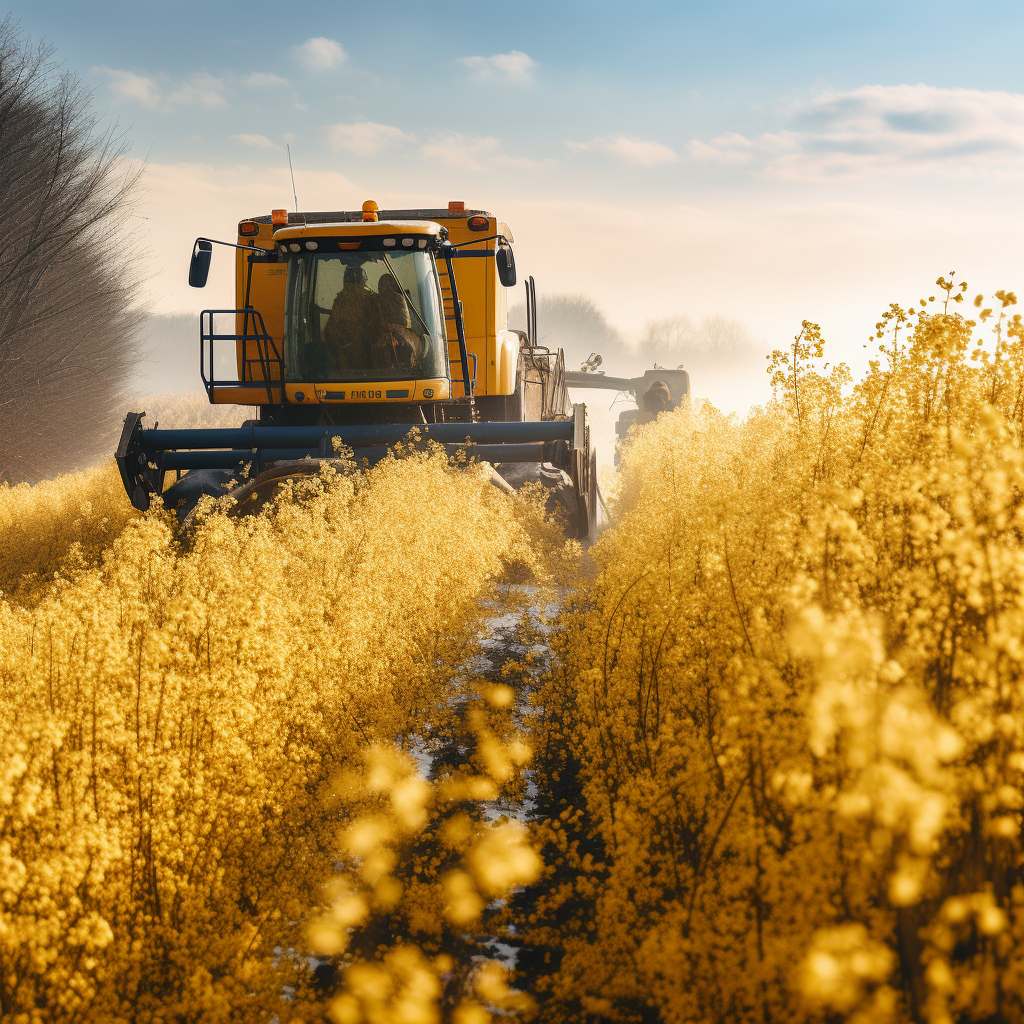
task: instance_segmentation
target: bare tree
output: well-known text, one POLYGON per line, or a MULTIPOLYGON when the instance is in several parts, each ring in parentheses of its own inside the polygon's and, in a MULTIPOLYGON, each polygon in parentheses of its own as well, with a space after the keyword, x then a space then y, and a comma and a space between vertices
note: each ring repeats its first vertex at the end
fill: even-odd
MULTIPOLYGON (((621 334, 609 321, 606 315, 591 298, 581 294, 542 294, 538 295, 538 309, 537 318, 540 344, 553 348, 562 347, 565 351, 567 366, 573 370, 594 351, 604 356, 606 366, 631 357, 621 334)), ((510 327, 524 329, 526 324, 525 303, 510 306, 508 320, 510 327)))
POLYGON ((640 338, 638 348, 639 354, 648 362, 659 360, 674 368, 696 344, 697 333, 690 318, 684 314, 677 314, 647 321, 640 338))
POLYGON ((91 109, 90 97, 73 75, 52 62, 53 48, 24 39, 10 16, 0 24, 0 479, 12 482, 37 480, 56 472, 87 465, 111 449, 136 353, 138 332, 143 312, 137 303, 138 257, 130 236, 129 221, 141 171, 127 164, 125 141, 115 128, 102 129, 91 109))
POLYGON ((647 321, 639 340, 638 351, 646 360, 654 360, 673 367, 682 362, 716 360, 749 347, 751 342, 743 322, 717 314, 710 315, 701 320, 699 328, 683 313, 647 321))
POLYGON ((730 319, 720 314, 714 314, 702 319, 697 346, 712 354, 724 355, 749 346, 751 344, 749 335, 742 321, 730 319))

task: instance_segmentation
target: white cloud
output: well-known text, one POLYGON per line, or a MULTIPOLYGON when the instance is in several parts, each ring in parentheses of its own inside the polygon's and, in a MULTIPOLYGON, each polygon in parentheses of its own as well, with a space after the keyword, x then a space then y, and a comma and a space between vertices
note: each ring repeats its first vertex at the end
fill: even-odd
POLYGON ((152 79, 129 72, 103 67, 99 67, 92 70, 109 75, 111 90, 120 97, 136 101, 148 109, 155 109, 160 103, 160 91, 152 79))
POLYGON ((118 96, 138 103, 150 110, 168 110, 182 106, 222 107, 226 104, 224 80, 202 72, 194 73, 183 81, 175 82, 166 76, 150 77, 107 67, 97 67, 92 71, 108 76, 111 90, 118 96))
POLYGON ((369 122, 359 122, 347 124, 337 124, 330 127, 328 133, 330 146, 335 150, 346 150, 358 156, 372 156, 384 149, 402 142, 412 140, 412 136, 393 126, 369 122))
POLYGON ((844 92, 828 92, 788 107, 785 129, 750 138, 731 132, 706 142, 694 140, 687 151, 694 160, 728 165, 753 164, 772 176, 793 179, 933 172, 951 175, 1024 173, 1024 95, 962 88, 946 89, 922 85, 866 86, 844 92))
POLYGON ((497 165, 527 169, 551 168, 559 165, 559 161, 552 158, 537 159, 521 156, 510 156, 505 154, 494 157, 493 163, 497 165))
POLYGON ((194 73, 186 80, 170 91, 167 97, 167 105, 171 107, 186 105, 197 105, 209 107, 219 107, 226 104, 226 100, 223 94, 224 82, 206 73, 194 73))
POLYGON ((650 166, 676 162, 680 158, 668 145, 651 140, 646 140, 620 135, 597 138, 588 143, 570 142, 566 144, 574 152, 597 152, 607 154, 626 163, 639 166, 650 166))
POLYGON ((335 40, 325 37, 314 37, 295 47, 294 51, 301 61, 315 70, 331 70, 341 65, 346 60, 346 53, 340 44, 335 40))
POLYGON ((252 147, 262 149, 275 149, 279 147, 264 135, 258 134, 239 133, 231 135, 230 138, 252 147))
POLYGON ((691 158, 700 162, 713 162, 725 165, 739 165, 747 163, 752 160, 755 143, 738 133, 725 133, 706 143, 696 140, 691 141, 688 147, 688 152, 691 158))
POLYGON ((273 73, 263 72, 253 72, 244 79, 244 84, 250 87, 259 88, 264 88, 287 87, 289 84, 286 79, 273 73))
POLYGON ((459 63, 469 69, 477 80, 488 80, 503 79, 510 82, 525 84, 532 81, 536 62, 522 51, 514 50, 508 53, 489 56, 469 56, 460 58, 459 63))
POLYGON ((474 137, 453 133, 449 133, 434 141, 422 146, 420 152, 425 158, 438 160, 445 164, 467 170, 482 170, 483 166, 480 161, 500 157, 501 141, 493 137, 474 137))

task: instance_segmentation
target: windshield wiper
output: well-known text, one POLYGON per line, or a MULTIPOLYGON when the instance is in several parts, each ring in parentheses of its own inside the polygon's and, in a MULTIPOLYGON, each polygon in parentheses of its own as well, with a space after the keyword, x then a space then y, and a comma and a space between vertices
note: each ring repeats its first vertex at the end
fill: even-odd
POLYGON ((432 332, 425 322, 410 294, 402 288, 398 278, 386 252, 382 252, 381 255, 396 283, 408 300, 410 306, 423 327, 428 336, 432 336, 432 332))

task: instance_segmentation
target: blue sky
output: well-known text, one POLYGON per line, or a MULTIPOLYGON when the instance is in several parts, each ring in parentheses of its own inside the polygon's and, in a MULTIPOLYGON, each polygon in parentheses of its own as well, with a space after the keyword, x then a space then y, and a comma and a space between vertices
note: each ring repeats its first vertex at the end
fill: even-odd
MULTIPOLYGON (((228 235, 238 218, 292 203, 284 145, 291 144, 301 207, 348 208, 371 196, 383 205, 466 201, 506 218, 515 234, 520 269, 535 273, 543 291, 587 291, 625 331, 640 331, 646 316, 719 313, 739 317, 766 349, 785 342, 805 316, 819 321, 843 358, 863 359, 862 341, 886 303, 925 295, 937 275, 954 269, 982 289, 1022 285, 1020 194, 1024 176, 1024 74, 1018 57, 1024 37, 1024 5, 918 3, 404 3, 80 3, 16 0, 10 9, 27 34, 54 43, 57 56, 93 90, 98 112, 129 129, 133 157, 147 160, 147 200, 140 212, 140 245, 149 251, 147 290, 157 310, 196 309, 213 297, 188 293, 182 274, 191 238, 200 233, 228 235)), ((211 279, 227 299, 227 267, 211 279)))
MULTIPOLYGON (((787 101, 826 90, 845 91, 864 85, 925 84, 1017 92, 1024 8, 1021 4, 811 3, 517 3, 514 8, 482 3, 259 3, 75 3, 34 0, 11 7, 25 31, 55 43, 58 56, 95 88, 99 108, 132 127, 137 152, 158 161, 198 155, 211 160, 237 159, 231 135, 261 134, 276 141, 293 134, 312 164, 333 165, 324 150, 327 126, 346 120, 387 123, 413 135, 462 129, 463 134, 493 136, 536 157, 563 158, 566 140, 621 133, 658 140, 679 150, 695 137, 714 136, 725 130, 746 134, 776 129, 787 101), (476 74, 461 59, 515 52, 529 60, 522 74, 476 74), (315 37, 335 41, 344 54, 332 63, 329 52, 302 51, 301 43, 315 37), (286 79, 287 84, 247 85, 254 72, 286 79), (153 82, 148 93, 133 89, 127 74, 153 82)), ((714 178, 678 168, 664 183, 714 184, 714 178)))

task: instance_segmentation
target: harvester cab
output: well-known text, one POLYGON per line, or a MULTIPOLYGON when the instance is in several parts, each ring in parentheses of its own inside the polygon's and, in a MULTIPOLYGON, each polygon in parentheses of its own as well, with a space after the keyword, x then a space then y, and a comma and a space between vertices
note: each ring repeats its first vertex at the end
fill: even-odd
POLYGON ((594 536, 597 518, 596 454, 591 449, 585 406, 569 403, 562 354, 537 345, 536 333, 508 331, 506 289, 516 282, 511 232, 490 214, 453 203, 446 209, 382 211, 368 201, 360 212, 292 213, 282 210, 240 222, 236 243, 197 239, 189 271, 190 285, 205 286, 215 245, 235 249, 235 308, 205 309, 200 315, 200 376, 210 402, 258 407, 258 417, 235 429, 145 429, 142 413, 128 413, 116 457, 126 490, 135 507, 147 509, 152 495, 163 493, 166 475, 201 470, 219 473, 218 483, 249 471, 239 485, 247 497, 265 497, 283 478, 319 472, 320 461, 337 458, 336 447, 351 449, 358 464, 372 465, 417 427, 421 444, 432 440, 473 460, 488 461, 507 479, 522 479, 522 466, 534 465, 544 483, 557 479, 576 536, 594 536), (234 346, 235 375, 217 376, 216 348, 234 346))

